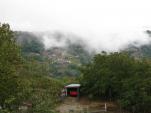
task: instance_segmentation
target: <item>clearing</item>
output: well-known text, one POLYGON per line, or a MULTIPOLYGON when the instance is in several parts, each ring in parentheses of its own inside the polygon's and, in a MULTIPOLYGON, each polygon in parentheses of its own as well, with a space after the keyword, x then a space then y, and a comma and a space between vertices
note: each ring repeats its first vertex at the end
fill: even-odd
POLYGON ((118 107, 115 103, 111 102, 95 101, 90 100, 86 98, 80 98, 80 100, 76 100, 78 99, 74 97, 66 97, 62 103, 56 108, 56 112, 57 111, 60 113, 104 113, 105 111, 105 102, 107 107, 107 112, 105 113, 121 113, 118 107))

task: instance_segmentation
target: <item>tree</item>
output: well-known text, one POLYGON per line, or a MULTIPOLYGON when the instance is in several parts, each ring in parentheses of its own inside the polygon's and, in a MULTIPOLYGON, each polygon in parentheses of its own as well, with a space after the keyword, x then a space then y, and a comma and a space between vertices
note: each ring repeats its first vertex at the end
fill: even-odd
MULTIPOLYGON (((10 29, 10 26, 7 24, 0 24, 0 105, 2 108, 3 109, 7 109, 11 110, 12 108, 12 105, 16 105, 13 103, 15 103, 17 99, 16 100, 18 90, 17 73, 17 69, 19 68, 21 60, 19 47, 17 46, 15 41, 14 34, 10 29)), ((14 109, 15 107, 15 106, 13 107, 14 109)))
POLYGON ((131 57, 124 53, 111 53, 109 54, 103 53, 101 54, 95 55, 94 59, 93 60, 90 64, 83 66, 81 70, 82 74, 80 80, 82 87, 83 92, 87 95, 90 95, 91 98, 99 98, 114 100, 118 101, 119 103, 123 108, 133 112, 134 113, 150 113, 151 109, 151 80, 151 65, 150 61, 146 60, 137 60, 132 57, 131 57))

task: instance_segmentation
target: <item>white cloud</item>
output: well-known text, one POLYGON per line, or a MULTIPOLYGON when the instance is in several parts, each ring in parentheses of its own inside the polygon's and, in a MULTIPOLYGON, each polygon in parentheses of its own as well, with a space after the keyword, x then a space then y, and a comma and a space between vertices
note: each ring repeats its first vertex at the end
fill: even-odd
POLYGON ((137 36, 143 32, 140 29, 151 26, 151 17, 150 13, 151 9, 149 0, 10 0, 0 0, 0 22, 6 22, 10 23, 13 29, 16 30, 40 31, 57 30, 72 32, 77 34, 85 38, 93 46, 98 48, 102 48, 116 50, 122 46, 120 45, 125 45, 125 44, 135 40, 139 40, 142 42, 148 38, 141 35, 137 36), (135 33, 136 30, 139 33, 135 33), (133 32, 132 34, 128 32, 133 32))

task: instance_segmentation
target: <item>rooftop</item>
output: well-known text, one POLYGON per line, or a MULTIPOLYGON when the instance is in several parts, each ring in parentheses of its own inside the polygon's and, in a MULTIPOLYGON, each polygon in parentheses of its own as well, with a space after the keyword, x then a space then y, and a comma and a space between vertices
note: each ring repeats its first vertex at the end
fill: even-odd
POLYGON ((67 88, 78 87, 82 86, 79 84, 71 84, 64 86, 67 88))

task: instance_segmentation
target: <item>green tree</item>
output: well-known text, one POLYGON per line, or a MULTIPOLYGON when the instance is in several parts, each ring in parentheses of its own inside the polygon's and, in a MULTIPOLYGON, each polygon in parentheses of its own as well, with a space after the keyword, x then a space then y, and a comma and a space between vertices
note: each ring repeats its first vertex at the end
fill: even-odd
MULTIPOLYGON (((15 98, 18 96, 16 96, 18 92, 17 71, 20 66, 21 59, 20 55, 20 51, 17 45, 16 44, 14 36, 14 33, 10 30, 10 26, 7 24, 0 24, 0 105, 2 108, 3 109, 12 109, 12 106, 12 105, 16 105, 13 103, 15 103, 17 99, 15 98)), ((14 109, 16 106, 13 107, 14 109)))
POLYGON ((87 95, 88 95, 92 98, 101 98, 109 100, 115 100, 119 102, 119 103, 123 108, 133 112, 134 113, 150 113, 151 109, 151 80, 151 64, 149 60, 138 60, 131 57, 124 53, 112 53, 108 54, 103 52, 102 54, 95 55, 94 59, 93 60, 90 64, 83 66, 81 70, 82 74, 80 81, 83 87, 82 88, 83 92, 87 95))

